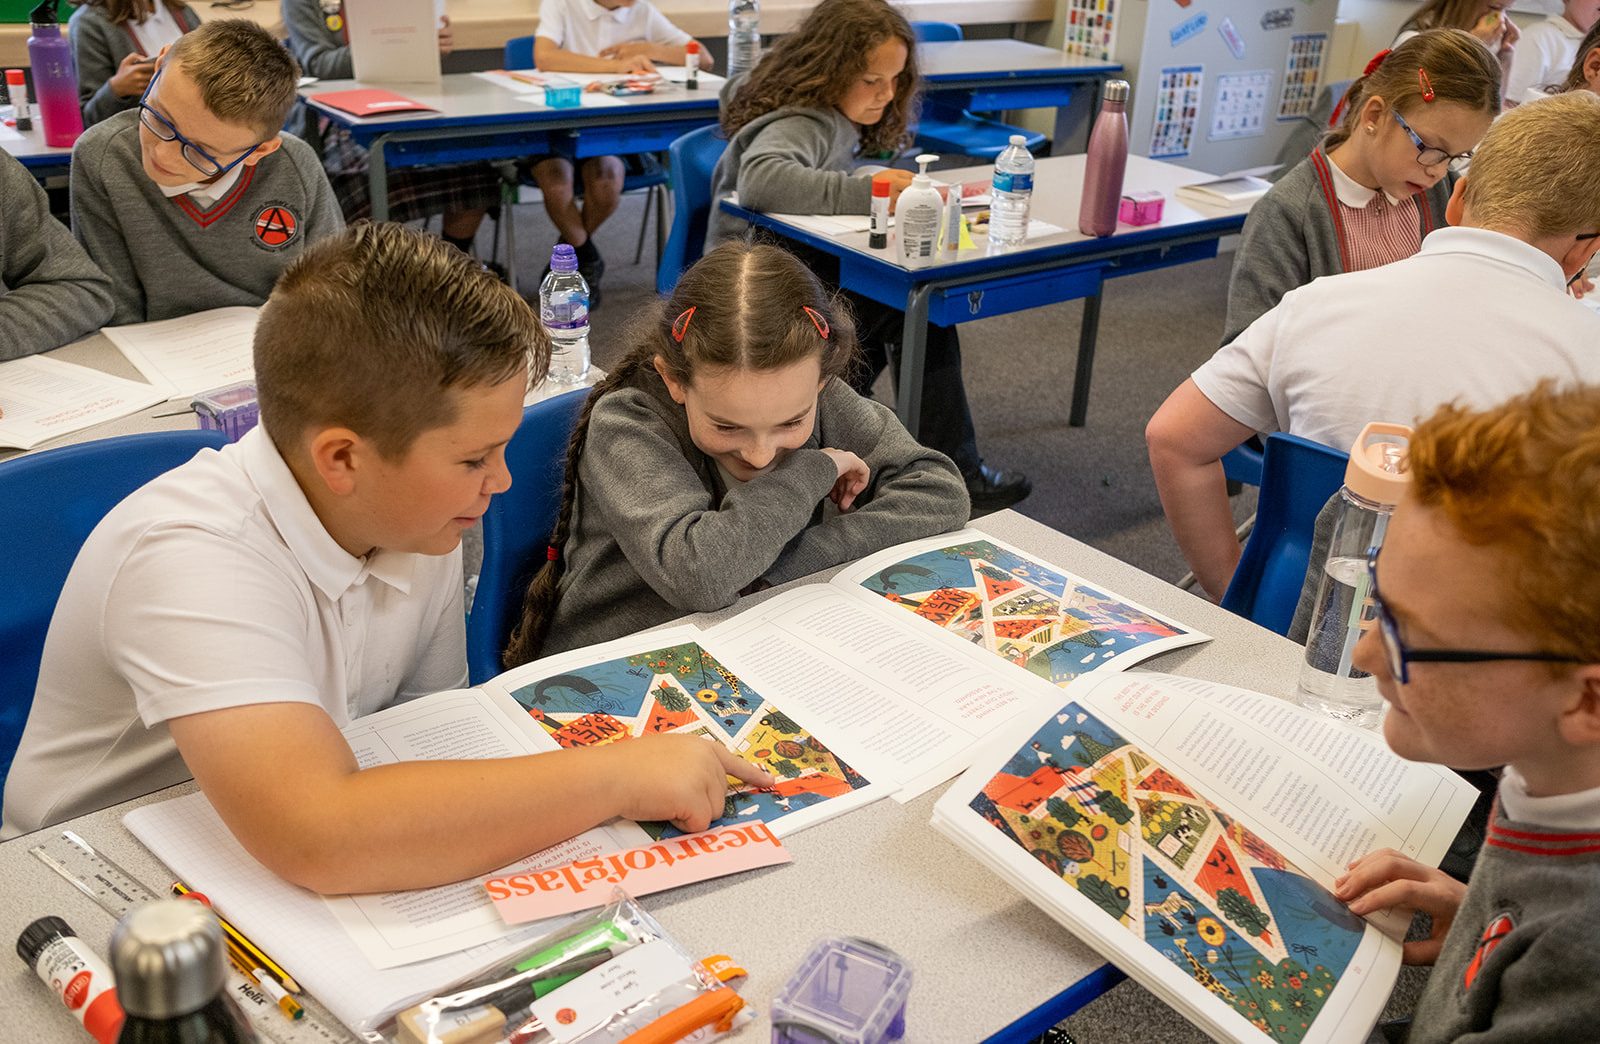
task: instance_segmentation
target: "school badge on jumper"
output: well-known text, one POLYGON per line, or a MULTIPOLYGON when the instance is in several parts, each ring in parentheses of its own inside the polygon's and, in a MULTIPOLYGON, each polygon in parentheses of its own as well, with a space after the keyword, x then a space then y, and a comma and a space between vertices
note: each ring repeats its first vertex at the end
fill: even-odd
POLYGON ((1470 990, 1483 964, 1515 927, 1513 918, 1509 912, 1500 914, 1491 920, 1485 928, 1476 947, 1475 951, 1464 972, 1463 979, 1463 990, 1470 990))
POLYGON ((327 29, 331 32, 337 33, 342 31, 344 27, 344 21, 341 14, 335 12, 325 16, 325 24, 327 29))
POLYGON ((299 228, 299 220, 294 210, 285 203, 273 202, 262 207, 255 218, 252 228, 252 238, 255 244, 262 249, 274 252, 283 250, 297 239, 299 228))

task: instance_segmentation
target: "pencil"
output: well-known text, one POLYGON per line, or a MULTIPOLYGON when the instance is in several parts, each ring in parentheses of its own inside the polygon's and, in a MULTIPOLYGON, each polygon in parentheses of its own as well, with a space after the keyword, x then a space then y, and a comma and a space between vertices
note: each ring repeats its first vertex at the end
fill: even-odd
MULTIPOLYGON (((272 972, 288 992, 298 994, 303 992, 297 983, 282 967, 272 960, 227 920, 213 909, 222 930, 258 965, 272 972)), ((172 886, 172 894, 181 897, 189 896, 193 891, 180 882, 175 882, 172 886)), ((211 903, 202 899, 209 908, 211 903)))
POLYGON ((284 1016, 292 1021, 304 1018, 305 1010, 282 986, 271 973, 258 966, 254 960, 233 942, 231 938, 225 938, 230 964, 248 981, 253 984, 273 1002, 284 1016))

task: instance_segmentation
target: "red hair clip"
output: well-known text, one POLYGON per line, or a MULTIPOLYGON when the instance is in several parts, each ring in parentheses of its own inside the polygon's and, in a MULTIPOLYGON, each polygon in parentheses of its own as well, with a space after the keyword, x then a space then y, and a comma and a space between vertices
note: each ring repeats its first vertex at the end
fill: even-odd
POLYGON ((1430 80, 1425 70, 1419 67, 1418 74, 1420 84, 1422 92, 1422 100, 1429 103, 1433 102, 1436 96, 1430 80))
POLYGON ((1385 49, 1374 55, 1364 68, 1363 75, 1371 75, 1383 62, 1391 53, 1391 50, 1385 49))
POLYGON ((556 545, 552 544, 547 546, 547 561, 553 562, 558 561, 560 554, 556 545))
POLYGON ((802 306, 802 309, 812 321, 820 336, 825 340, 829 338, 830 327, 825 317, 818 311, 808 306, 802 306))
POLYGON ((671 332, 675 342, 682 344, 693 315, 697 307, 691 306, 677 316, 672 325, 671 332))

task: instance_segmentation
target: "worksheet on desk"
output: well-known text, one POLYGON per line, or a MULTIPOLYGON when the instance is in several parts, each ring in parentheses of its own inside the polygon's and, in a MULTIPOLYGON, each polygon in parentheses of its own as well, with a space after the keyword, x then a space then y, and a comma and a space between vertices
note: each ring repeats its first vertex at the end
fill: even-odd
POLYGON ((78 365, 43 357, 25 357, 0 364, 0 447, 30 449, 39 443, 122 417, 166 400, 164 389, 120 378, 78 365))
POLYGON ((253 381, 253 338, 259 310, 252 307, 228 307, 200 312, 172 319, 104 328, 103 333, 153 386, 165 390, 172 399, 183 399, 235 383, 253 381))

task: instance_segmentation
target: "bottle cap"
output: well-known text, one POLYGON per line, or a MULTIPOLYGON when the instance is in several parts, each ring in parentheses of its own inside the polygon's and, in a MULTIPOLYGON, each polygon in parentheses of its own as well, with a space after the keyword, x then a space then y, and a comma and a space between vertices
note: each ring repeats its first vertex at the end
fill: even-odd
POLYGON ((24 929, 18 938, 16 946, 19 957, 30 967, 34 965, 40 954, 56 936, 74 936, 75 934, 68 924, 60 917, 47 916, 35 920, 24 929))
POLYGON ((939 155, 924 153, 915 157, 915 161, 919 166, 919 170, 913 179, 914 183, 920 186, 925 186, 931 184, 927 169, 928 165, 939 160, 939 155))
POLYGON ((550 264, 552 271, 563 272, 574 272, 578 270, 578 265, 575 248, 569 244, 558 243, 552 251, 550 264))
POLYGON ((1023 134, 1014 134, 1009 136, 1009 143, 1014 146, 1025 148, 1027 139, 1023 134))
POLYGON ((128 1015, 146 1018, 174 1018, 199 1010, 217 997, 225 985, 226 963, 222 932, 213 911, 198 902, 168 898, 139 906, 126 915, 112 931, 110 961, 122 1006, 128 1015))
POLYGON ((871 183, 872 187, 872 196, 887 198, 891 196, 891 185, 887 179, 873 178, 871 183))
POLYGON ((19 69, 7 69, 5 75, 5 77, 8 87, 14 87, 25 86, 25 74, 23 70, 19 69))
POLYGON ((1106 80, 1103 86, 1103 100, 1110 102, 1127 102, 1131 89, 1128 81, 1117 79, 1106 80))
POLYGON ((692 39, 686 43, 686 53, 690 55, 697 55, 700 51, 700 45, 698 41, 692 39))
POLYGON ((59 25, 58 0, 42 0, 30 13, 29 20, 31 25, 38 26, 52 26, 59 25))
POLYGON ((1345 487, 1367 501, 1385 505, 1398 504, 1410 482, 1409 473, 1405 470, 1406 454, 1412 430, 1407 424, 1368 423, 1361 431, 1352 447, 1344 481, 1345 487))

